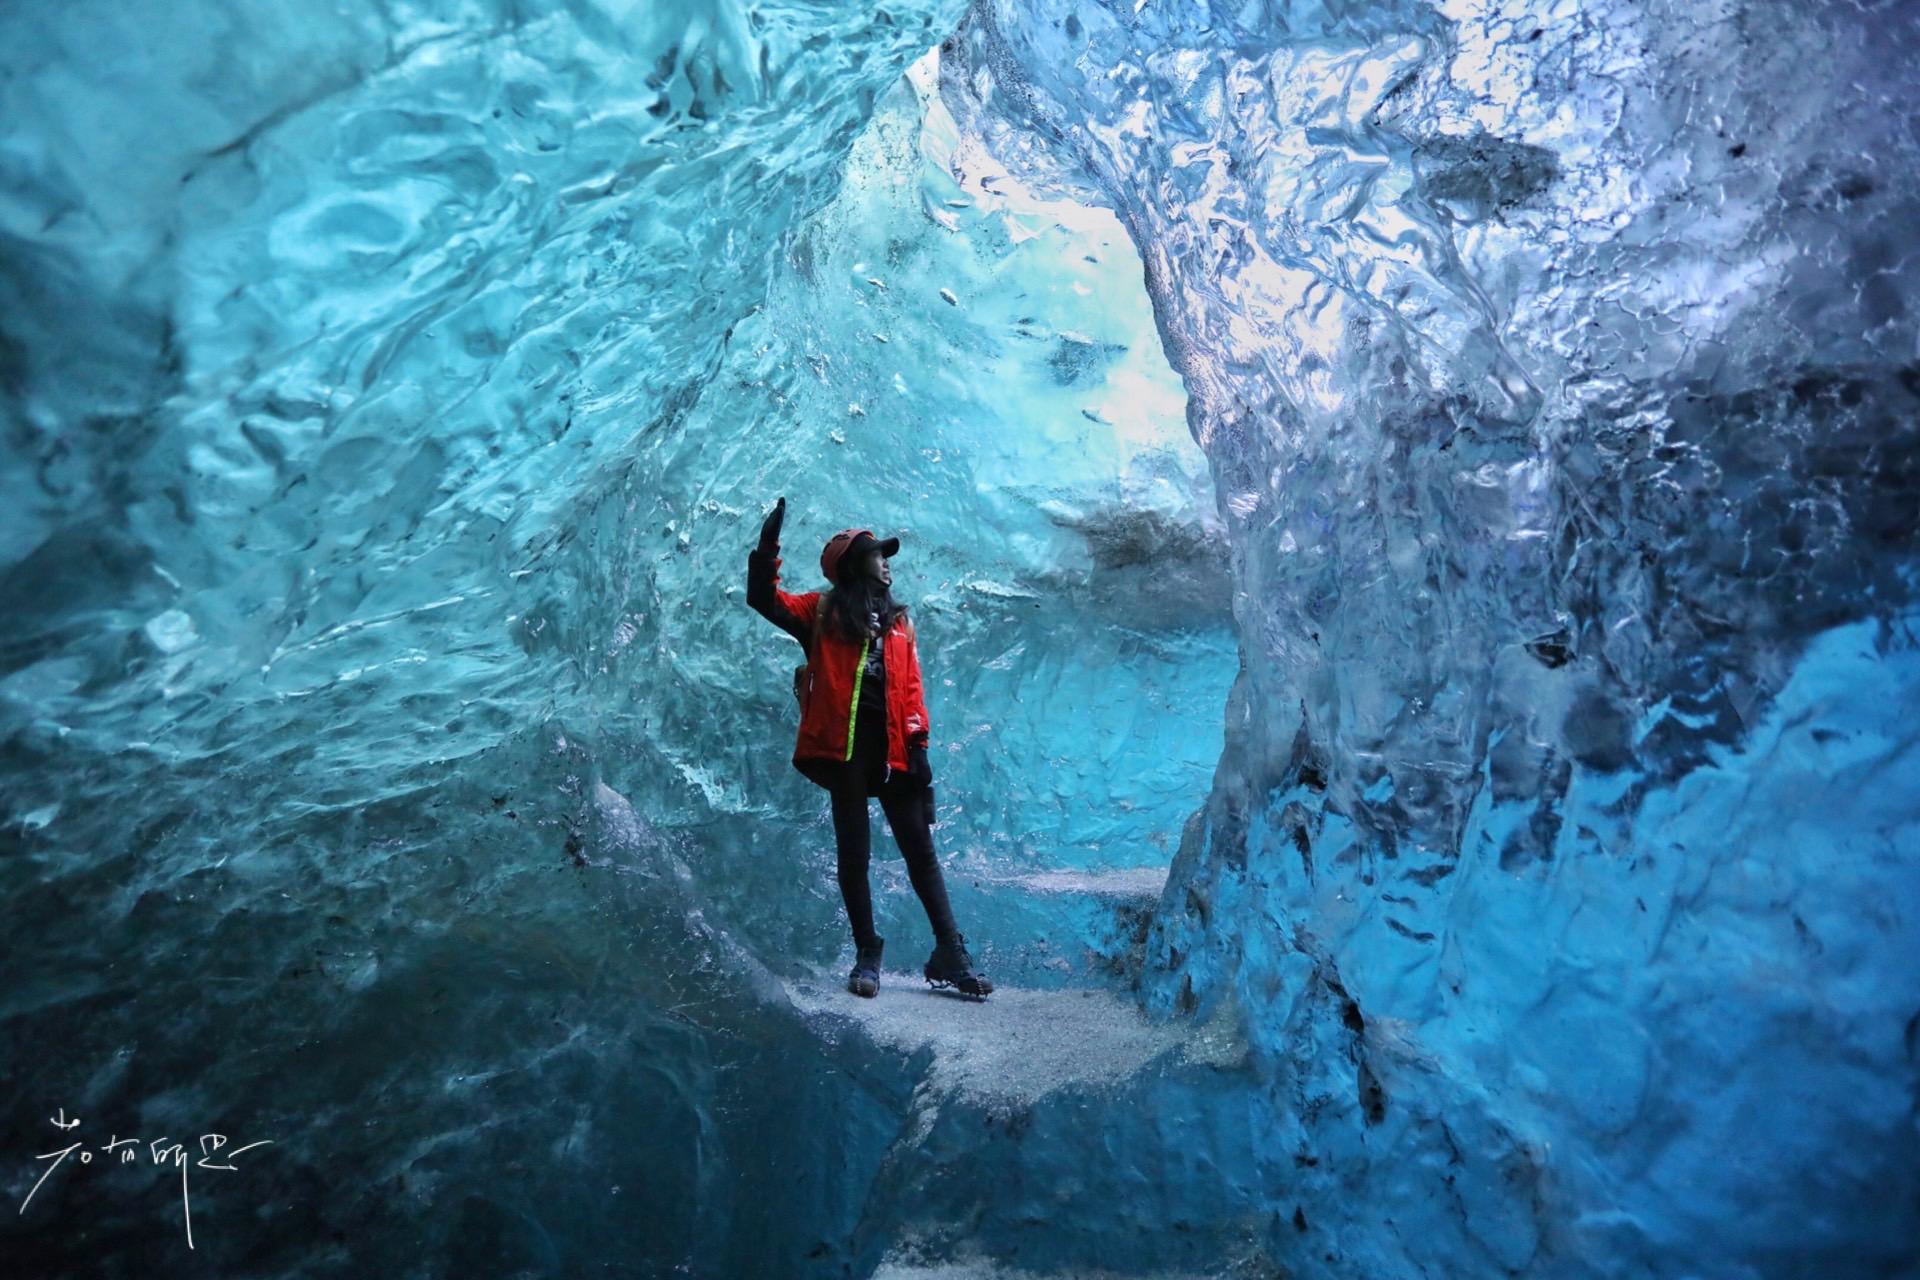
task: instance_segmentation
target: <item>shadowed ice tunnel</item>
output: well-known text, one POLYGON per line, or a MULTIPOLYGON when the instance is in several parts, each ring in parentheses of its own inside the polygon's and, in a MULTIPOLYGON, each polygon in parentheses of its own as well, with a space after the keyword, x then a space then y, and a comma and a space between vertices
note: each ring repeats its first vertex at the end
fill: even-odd
POLYGON ((1272 3, 655 0, 354 0, 276 5, 69 0, 0 8, 0 822, 3 1250, 9 1275, 799 1276, 1723 1277, 1920 1276, 1920 116, 1920 12, 1910 3, 1272 3), (746 553, 781 495, 785 589, 819 589, 818 547, 849 524, 901 537, 893 588, 918 620, 947 885, 995 995, 977 1004, 924 988, 925 917, 877 812, 872 883, 889 950, 879 999, 854 999, 826 796, 793 769, 795 646, 745 604, 746 553))

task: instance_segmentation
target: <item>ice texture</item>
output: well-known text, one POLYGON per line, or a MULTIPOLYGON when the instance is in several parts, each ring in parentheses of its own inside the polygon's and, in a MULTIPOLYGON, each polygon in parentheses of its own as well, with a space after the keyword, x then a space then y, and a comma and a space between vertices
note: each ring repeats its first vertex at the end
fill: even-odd
POLYGON ((0 642, 2 1186, 21 1205, 64 1133, 272 1140, 237 1172, 196 1174, 191 1256, 169 1170, 59 1169, 0 1230, 13 1272, 142 1275, 189 1260, 224 1274, 1484 1276, 1913 1275, 1920 1261, 1920 615, 1914 596, 1920 453, 1914 5, 1698 4, 741 3, 737 0, 360 0, 282 5, 68 1, 0 7, 0 572, 9 624, 0 642), (947 879, 963 929, 1001 988, 985 1007, 912 992, 927 926, 876 811, 873 886, 889 948, 881 1001, 834 1011, 848 952, 824 797, 791 768, 793 644, 744 605, 745 553, 776 496, 789 498, 781 584, 819 589, 818 547, 849 524, 902 537, 895 589, 920 622, 947 879))
POLYGON ((1910 5, 1087 5, 982 1, 944 49, 942 93, 962 128, 1039 186, 1112 207, 1140 248, 1156 313, 1229 522, 1243 659, 1214 793, 1176 861, 1149 939, 1146 1000, 1164 1011, 1240 1003, 1276 1091, 1274 1141, 1298 1143, 1308 1272, 1359 1275, 1909 1274, 1919 1253, 1920 787, 1912 609, 1920 483, 1915 86, 1920 12, 1910 5))
MULTIPOLYGON (((151 1274, 155 1249, 230 1273, 837 1275, 892 1248, 881 1163, 923 1067, 871 1039, 824 1044, 778 980, 843 968, 848 949, 824 796, 791 768, 795 645, 745 606, 746 554, 776 496, 788 496, 784 585, 816 589, 820 544, 855 522, 902 536, 896 588, 920 622, 949 891, 977 953, 1010 993, 1065 990, 1128 961, 1151 898, 1027 892, 1023 874, 1163 875, 1225 741, 1220 709, 1237 667, 1224 526, 1127 237, 1110 212, 954 177, 932 53, 964 6, 386 3, 8 6, 0 16, 0 364, 6 633, 0 644, 7 945, 0 952, 7 1097, 0 1175, 16 1207, 29 1197, 63 1105, 90 1136, 220 1133, 275 1144, 196 1184, 194 1256, 164 1176, 52 1177, 5 1226, 10 1271, 151 1274)), ((879 815, 872 881, 893 964, 914 975, 932 939, 879 815)))

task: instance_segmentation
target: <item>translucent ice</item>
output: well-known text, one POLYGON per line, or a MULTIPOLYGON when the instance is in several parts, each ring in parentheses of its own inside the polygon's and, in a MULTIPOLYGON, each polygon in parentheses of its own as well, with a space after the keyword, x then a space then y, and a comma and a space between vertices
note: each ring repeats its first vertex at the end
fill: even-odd
MULTIPOLYGON (((63 1106, 87 1138, 221 1133, 275 1144, 195 1200, 196 1248, 223 1273, 635 1274, 1274 1274, 1333 1277, 1900 1274, 1920 1251, 1920 663, 1914 594, 1920 475, 1913 5, 925 1, 872 5, 602 0, 363 0, 291 5, 62 3, 0 8, 0 564, 9 624, 0 643, 5 1187, 25 1201, 63 1106), (831 1012, 846 945, 824 797, 789 767, 793 645, 744 606, 745 550, 775 497, 789 498, 782 585, 816 589, 820 543, 848 524, 900 535, 895 588, 921 619, 947 880, 975 950, 1012 999, 976 1025, 950 1000, 831 1012)), ((169 1183, 62 1168, 3 1229, 16 1270, 148 1274, 154 1249, 185 1245, 169 1183)), ((878 818, 875 869, 891 989, 913 980, 926 925, 878 818)))
POLYGON ((1170 1011, 1242 1003, 1297 1145, 1305 1269, 1343 1274, 1756 1274, 1910 1266, 1920 1247, 1913 1121, 1920 1011, 1920 765, 1912 604, 1920 481, 1914 78, 1920 46, 1913 6, 1411 4, 1216 6, 985 3, 944 49, 942 92, 964 131, 1038 186, 1113 207, 1135 241, 1234 545, 1236 617, 1244 655, 1213 795, 1177 859, 1149 942, 1148 1003, 1170 1011))

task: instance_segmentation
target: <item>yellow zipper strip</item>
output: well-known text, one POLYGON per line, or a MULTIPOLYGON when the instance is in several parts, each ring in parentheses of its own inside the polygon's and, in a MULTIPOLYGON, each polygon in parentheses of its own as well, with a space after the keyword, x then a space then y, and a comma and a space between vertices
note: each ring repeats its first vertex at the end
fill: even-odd
POLYGON ((857 720, 857 708, 864 674, 865 654, 863 650, 860 662, 856 669, 856 681, 849 713, 847 740, 847 753, 845 759, 850 762, 853 753, 855 732, 857 720))

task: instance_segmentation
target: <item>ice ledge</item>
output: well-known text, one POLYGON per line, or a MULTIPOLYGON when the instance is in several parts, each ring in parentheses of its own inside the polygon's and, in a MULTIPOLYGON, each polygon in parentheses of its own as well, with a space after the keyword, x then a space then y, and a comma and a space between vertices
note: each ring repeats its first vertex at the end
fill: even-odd
POLYGON ((1220 1280, 1240 1274, 1232 1270, 1205 1273, 1185 1270, 1145 1273, 1113 1271, 1105 1269, 1035 1272, 1001 1265, 986 1260, 921 1264, 883 1259, 872 1280, 1052 1280, 1055 1276, 1075 1280, 1220 1280))
POLYGON ((1158 899, 1168 879, 1168 868, 1163 866, 1101 870, 1053 870, 1032 872, 1003 877, 974 877, 982 882, 1015 885, 1035 892, 1055 894, 1083 894, 1088 896, 1123 899, 1138 898, 1158 899))
POLYGON ((1245 1061, 1246 1047, 1237 1010, 1227 1001, 1207 1024, 1150 1021, 1131 1000, 1109 991, 1085 988, 1037 989, 1000 985, 984 1002, 929 986, 917 972, 883 969, 879 996, 869 999, 846 992, 844 973, 819 971, 783 982, 791 999, 817 1033, 830 1040, 855 1028, 876 1044, 907 1054, 931 1048, 934 1060, 925 1087, 935 1096, 973 1102, 998 1110, 1024 1108, 1062 1087, 1116 1085, 1162 1054, 1177 1049, 1182 1061, 1229 1069, 1245 1061))

